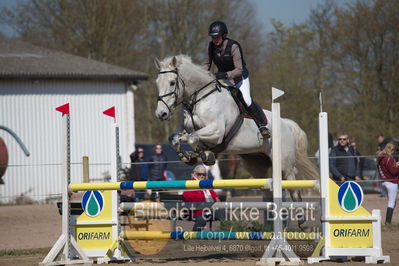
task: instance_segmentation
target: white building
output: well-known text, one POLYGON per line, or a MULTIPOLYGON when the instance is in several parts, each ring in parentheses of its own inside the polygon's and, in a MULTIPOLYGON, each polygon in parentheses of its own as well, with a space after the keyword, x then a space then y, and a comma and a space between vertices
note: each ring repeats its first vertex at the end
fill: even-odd
POLYGON ((0 38, 0 125, 10 128, 21 138, 31 155, 27 158, 16 142, 6 131, 0 130, 0 136, 6 144, 9 156, 8 167, 3 179, 5 184, 0 186, 0 202, 14 201, 15 197, 22 194, 39 201, 60 194, 62 175, 62 152, 64 148, 61 142, 63 131, 62 115, 54 108, 70 102, 72 182, 82 182, 82 156, 90 156, 90 178, 102 178, 104 173, 109 171, 110 157, 110 138, 113 119, 102 114, 102 112, 115 105, 117 119, 120 129, 120 151, 123 162, 129 162, 129 154, 133 151, 135 142, 134 115, 134 99, 133 90, 140 80, 148 79, 145 74, 76 56, 38 47, 19 41, 0 38))

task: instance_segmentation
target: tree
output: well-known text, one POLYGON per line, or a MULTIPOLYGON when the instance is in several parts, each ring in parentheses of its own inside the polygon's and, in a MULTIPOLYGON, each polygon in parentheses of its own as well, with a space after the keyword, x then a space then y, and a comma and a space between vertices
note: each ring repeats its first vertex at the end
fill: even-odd
POLYGON ((399 92, 397 88, 398 80, 399 30, 397 26, 399 22, 399 3, 395 1, 387 1, 375 0, 371 1, 358 1, 343 8, 334 8, 333 15, 325 24, 316 19, 322 17, 322 12, 314 11, 313 23, 318 26, 324 33, 321 37, 325 46, 319 46, 328 57, 330 67, 329 74, 335 78, 334 99, 330 108, 335 129, 341 131, 345 128, 360 140, 360 144, 367 143, 362 149, 370 153, 375 152, 374 137, 381 132, 387 135, 394 135, 399 129, 397 112, 399 105, 398 100, 399 92))
POLYGON ((26 2, 20 2, 16 8, 12 9, 6 8, 2 10, 2 21, 14 26, 22 39, 44 47, 48 47, 89 58, 141 71, 150 75, 150 81, 142 84, 142 90, 136 91, 136 117, 138 121, 147 121, 136 128, 138 142, 146 142, 165 141, 167 136, 175 130, 179 123, 177 113, 173 118, 172 123, 165 123, 161 124, 155 119, 156 98, 157 92, 153 81, 157 73, 153 63, 155 57, 163 58, 168 55, 179 54, 189 54, 195 62, 202 62, 206 53, 207 35, 208 25, 215 20, 225 20, 229 26, 232 37, 242 40, 244 47, 252 47, 245 50, 247 62, 256 62, 263 38, 258 34, 260 30, 260 24, 256 21, 253 7, 246 1, 213 0, 209 1, 201 0, 194 1, 174 0, 167 1, 159 0, 137 0, 133 1, 125 0, 118 1, 96 0, 33 0, 26 2))
MULTIPOLYGON (((399 16, 399 4, 395 1, 359 1, 339 7, 332 1, 326 1, 313 10, 308 20, 302 24, 294 24, 287 27, 278 21, 274 21, 274 30, 268 35, 265 53, 258 73, 260 82, 268 88, 272 86, 283 89, 287 92, 281 99, 283 116, 291 118, 298 122, 308 133, 312 149, 317 149, 318 144, 317 127, 316 114, 319 110, 318 95, 322 92, 325 111, 329 112, 331 133, 349 132, 351 136, 356 138, 362 151, 371 154, 375 152, 375 135, 381 132, 387 135, 394 135, 398 130, 398 97, 399 91, 396 87, 398 83, 399 28, 397 27, 399 16)), ((270 92, 265 91, 260 101, 269 98, 270 92)))

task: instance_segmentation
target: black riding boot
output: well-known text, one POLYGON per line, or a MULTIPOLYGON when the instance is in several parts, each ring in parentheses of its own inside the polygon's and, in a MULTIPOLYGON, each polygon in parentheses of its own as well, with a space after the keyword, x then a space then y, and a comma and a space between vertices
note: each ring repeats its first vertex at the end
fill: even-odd
POLYGON ((386 219, 385 224, 391 224, 392 217, 393 215, 393 211, 394 209, 389 207, 387 208, 386 219))
POLYGON ((267 127, 267 119, 263 111, 260 106, 253 101, 251 105, 247 107, 247 109, 250 114, 254 119, 254 120, 257 125, 262 136, 266 138, 270 138, 270 132, 268 128, 267 127))

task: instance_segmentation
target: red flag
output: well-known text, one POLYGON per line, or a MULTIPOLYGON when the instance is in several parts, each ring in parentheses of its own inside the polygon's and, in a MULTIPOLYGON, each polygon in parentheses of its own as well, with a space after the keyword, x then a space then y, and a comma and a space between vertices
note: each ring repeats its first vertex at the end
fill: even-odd
POLYGON ((113 117, 115 120, 115 108, 114 106, 104 111, 103 114, 107 115, 108 116, 113 117))
POLYGON ((68 103, 66 104, 65 104, 56 108, 56 111, 58 111, 64 114, 70 114, 69 107, 69 103, 68 103))

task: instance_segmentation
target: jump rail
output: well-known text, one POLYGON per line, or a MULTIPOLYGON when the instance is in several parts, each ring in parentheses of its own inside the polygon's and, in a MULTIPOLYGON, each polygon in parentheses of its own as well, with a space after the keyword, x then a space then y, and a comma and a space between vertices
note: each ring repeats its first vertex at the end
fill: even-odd
MULTIPOLYGON (((172 232, 154 231, 125 231, 120 234, 120 238, 128 240, 158 240, 162 239, 179 240, 271 240, 274 235, 272 232, 204 232, 188 232, 176 231, 172 232)), ((309 233, 301 232, 284 232, 283 235, 288 240, 315 240, 320 239, 320 234, 313 232, 309 233)))
MULTIPOLYGON (((238 188, 242 189, 249 188, 261 188, 272 189, 272 179, 232 179, 230 180, 188 180, 166 181, 138 181, 102 183, 85 183, 69 184, 69 192, 97 190, 114 190, 133 189, 137 190, 150 189, 211 189, 234 188, 238 188)), ((285 189, 308 189, 317 187, 320 183, 316 180, 282 180, 282 187, 285 189)))
MULTIPOLYGON (((185 208, 198 210, 207 208, 210 209, 238 209, 255 208, 261 210, 267 210, 271 209, 275 207, 273 202, 139 202, 137 203, 125 202, 120 204, 120 210, 125 212, 134 211, 142 211, 146 210, 155 211, 169 210, 174 208, 181 209, 185 208)), ((319 202, 283 202, 281 207, 288 208, 301 208, 305 209, 312 208, 318 209, 320 206, 319 202)))

